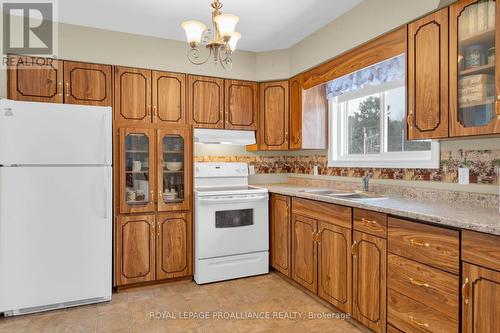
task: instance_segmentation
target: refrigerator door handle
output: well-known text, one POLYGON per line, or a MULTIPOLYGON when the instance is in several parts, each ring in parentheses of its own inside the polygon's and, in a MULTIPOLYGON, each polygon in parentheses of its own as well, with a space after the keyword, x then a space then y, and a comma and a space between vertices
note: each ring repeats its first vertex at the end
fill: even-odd
POLYGON ((105 114, 103 114, 102 121, 104 137, 104 142, 103 146, 104 148, 104 152, 103 157, 104 155, 104 160, 103 164, 108 164, 108 128, 106 120, 107 119, 107 115, 105 114))
POLYGON ((108 218, 108 192, 108 186, 109 176, 109 172, 108 168, 103 168, 104 172, 104 192, 103 190, 104 196, 104 201, 103 199, 104 205, 104 210, 103 217, 106 221, 108 218))

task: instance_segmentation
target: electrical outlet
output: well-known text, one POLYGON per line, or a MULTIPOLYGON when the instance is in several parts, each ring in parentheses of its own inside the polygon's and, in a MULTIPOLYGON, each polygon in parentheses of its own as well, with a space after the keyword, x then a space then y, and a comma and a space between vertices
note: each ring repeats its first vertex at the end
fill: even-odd
POLYGON ((459 168, 458 171, 458 176, 459 184, 465 185, 469 184, 469 168, 459 168))
POLYGON ((250 165, 248 166, 249 174, 250 175, 255 175, 255 167, 254 165, 250 165))
POLYGON ((314 176, 318 176, 318 167, 319 166, 315 165, 314 166, 313 173, 314 171, 314 176))

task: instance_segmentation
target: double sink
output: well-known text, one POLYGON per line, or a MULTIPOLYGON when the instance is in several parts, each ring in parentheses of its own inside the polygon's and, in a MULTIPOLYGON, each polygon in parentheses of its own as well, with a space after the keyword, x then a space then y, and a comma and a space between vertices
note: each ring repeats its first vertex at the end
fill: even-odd
POLYGON ((361 191, 349 191, 330 189, 308 189, 306 190, 301 190, 301 192, 306 193, 318 195, 328 197, 332 197, 342 199, 351 200, 371 200, 386 199, 387 197, 377 194, 373 192, 361 191))

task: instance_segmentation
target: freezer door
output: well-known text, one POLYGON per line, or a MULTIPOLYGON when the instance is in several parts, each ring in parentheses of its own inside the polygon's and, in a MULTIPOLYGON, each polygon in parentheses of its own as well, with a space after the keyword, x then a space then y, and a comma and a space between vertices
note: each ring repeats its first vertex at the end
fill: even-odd
POLYGON ((3 99, 0 102, 0 164, 5 165, 111 165, 112 145, 112 112, 110 107, 101 107, 61 104, 26 102, 3 99))
POLYGON ((110 298, 112 286, 112 173, 110 167, 1 167, 0 175, 0 312, 101 298, 110 298))

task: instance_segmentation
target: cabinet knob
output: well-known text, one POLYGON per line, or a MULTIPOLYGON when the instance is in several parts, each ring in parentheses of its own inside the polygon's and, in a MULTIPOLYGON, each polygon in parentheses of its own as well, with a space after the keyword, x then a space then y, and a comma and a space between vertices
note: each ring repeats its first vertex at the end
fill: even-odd
POLYGON ((414 119, 414 117, 413 110, 410 109, 407 116, 407 123, 409 128, 413 127, 414 119))
POLYGON ((358 255, 357 254, 357 250, 356 252, 358 243, 359 242, 355 241, 354 242, 351 247, 351 254, 354 256, 358 255))
POLYGON ((462 297, 462 298, 465 304, 468 304, 469 302, 468 295, 469 291, 468 284, 469 286, 469 281, 467 277, 464 280, 464 284, 462 286, 462 291, 461 289, 462 297))

